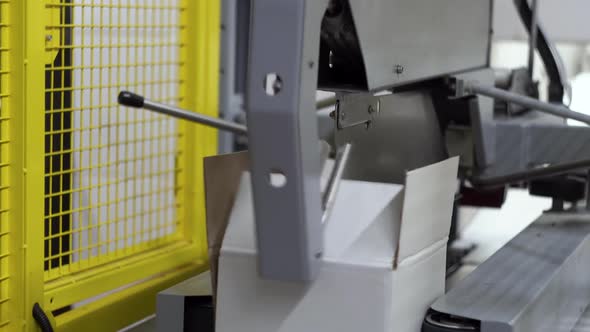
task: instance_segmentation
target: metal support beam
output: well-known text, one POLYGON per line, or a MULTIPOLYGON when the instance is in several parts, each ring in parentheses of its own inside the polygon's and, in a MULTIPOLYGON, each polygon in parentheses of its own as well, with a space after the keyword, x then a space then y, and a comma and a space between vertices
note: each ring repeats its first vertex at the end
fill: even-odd
POLYGON ((320 158, 317 148, 317 121, 315 109, 318 69, 321 22, 327 4, 327 0, 252 0, 249 66, 246 97, 247 103, 253 194, 258 249, 259 269, 262 278, 287 281, 311 281, 317 276, 323 249, 322 213, 320 191, 320 158), (271 177, 280 177, 281 181, 270 181, 271 177))
POLYGON ((427 319, 423 331, 470 331, 493 332, 538 331, 570 332, 590 302, 590 285, 585 274, 580 272, 590 270, 590 224, 574 221, 584 216, 552 214, 546 214, 525 229, 446 294, 437 300, 430 308, 443 319, 438 319, 433 323, 432 318, 437 318, 431 313, 427 319))
POLYGON ((480 187, 490 187, 499 186, 538 179, 556 176, 569 173, 580 170, 590 168, 590 160, 581 160, 578 161, 553 165, 544 165, 540 167, 524 171, 484 178, 480 177, 472 177, 470 180, 473 185, 480 187))

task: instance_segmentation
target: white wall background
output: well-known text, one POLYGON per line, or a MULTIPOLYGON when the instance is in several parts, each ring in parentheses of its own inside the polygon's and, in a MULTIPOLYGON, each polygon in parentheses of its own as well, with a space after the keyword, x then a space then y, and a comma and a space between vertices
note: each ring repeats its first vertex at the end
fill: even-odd
MULTIPOLYGON (((587 43, 590 39, 590 29, 587 28, 588 18, 588 13, 590 13, 590 1, 586 0, 538 0, 540 19, 547 31, 550 31, 552 38, 564 42, 587 43)), ((525 40, 527 36, 514 9, 514 5, 513 0, 495 0, 494 31, 498 39, 507 40, 525 40)))
MULTIPOLYGON (((572 89, 576 91, 571 101, 565 100, 575 110, 582 112, 590 112, 583 110, 588 103, 582 80, 576 78, 580 75, 584 76, 585 71, 590 71, 590 23, 587 18, 590 11, 590 1, 584 0, 538 0, 540 21, 549 37, 557 44, 560 55, 564 61, 568 76, 572 84, 572 89)), ((494 16, 494 36, 495 40, 492 55, 492 63, 493 67, 512 68, 526 66, 528 53, 528 36, 517 14, 512 0, 496 0, 494 16)), ((546 95, 546 89, 547 77, 537 56, 535 68, 535 78, 541 82, 541 90, 542 96, 546 95)))

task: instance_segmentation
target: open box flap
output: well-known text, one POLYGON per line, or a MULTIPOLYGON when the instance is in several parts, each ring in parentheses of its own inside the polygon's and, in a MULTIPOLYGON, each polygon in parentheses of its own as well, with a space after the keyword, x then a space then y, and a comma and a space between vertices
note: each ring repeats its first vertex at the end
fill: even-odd
POLYGON ((395 262, 396 266, 408 258, 428 247, 447 238, 449 233, 455 195, 457 188, 457 176, 459 157, 454 157, 444 161, 408 172, 406 176, 406 181, 401 223, 398 243, 399 245, 395 262))
MULTIPOLYGON (((356 234, 354 243, 347 247, 345 253, 340 259, 349 263, 383 267, 390 269, 392 268, 395 255, 398 245, 399 231, 402 211, 403 197, 403 186, 397 185, 399 189, 398 193, 391 199, 387 205, 382 207, 366 227, 358 234, 356 234)), ((349 224, 352 220, 347 220, 349 224)))
POLYGON ((387 257, 391 260, 395 246, 392 239, 397 237, 394 220, 399 221, 401 204, 395 204, 394 200, 399 199, 403 194, 403 185, 376 183, 359 181, 343 180, 337 195, 332 214, 325 227, 325 258, 341 258, 344 253, 347 258, 352 247, 357 247, 358 250, 353 250, 353 255, 357 259, 364 257, 368 259, 383 259, 387 257), (374 238, 370 247, 363 246, 359 247, 353 245, 366 236, 374 238))
POLYGON ((217 279, 217 268, 219 253, 232 209, 242 174, 249 166, 248 152, 241 152, 204 158, 205 189, 206 203, 206 215, 207 233, 212 285, 214 294, 215 294, 217 279))

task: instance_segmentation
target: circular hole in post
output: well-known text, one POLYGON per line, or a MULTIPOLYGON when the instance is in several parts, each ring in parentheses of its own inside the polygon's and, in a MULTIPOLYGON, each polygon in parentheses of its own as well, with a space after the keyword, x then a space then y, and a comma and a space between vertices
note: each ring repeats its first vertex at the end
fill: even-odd
POLYGON ((287 178, 285 174, 282 171, 274 169, 270 171, 268 180, 271 186, 275 188, 283 188, 287 183, 287 178))
POLYGON ((274 96, 278 94, 282 89, 283 87, 283 83, 281 77, 276 73, 268 73, 264 79, 264 87, 266 94, 270 96, 274 96))

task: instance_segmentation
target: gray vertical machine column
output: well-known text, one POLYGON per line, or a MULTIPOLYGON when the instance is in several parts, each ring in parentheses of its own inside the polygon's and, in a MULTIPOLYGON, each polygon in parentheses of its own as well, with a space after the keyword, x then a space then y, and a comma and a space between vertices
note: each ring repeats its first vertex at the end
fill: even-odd
MULTIPOLYGON (((219 94, 220 117, 228 121, 235 121, 243 111, 244 107, 243 103, 246 80, 248 47, 249 31, 250 0, 222 0, 221 47, 219 94)), ((219 131, 219 153, 228 153, 234 151, 235 139, 235 134, 227 132, 219 131)))
POLYGON ((320 157, 318 152, 317 123, 315 111, 315 98, 317 83, 321 21, 327 4, 327 0, 252 0, 249 69, 247 83, 247 103, 252 180, 259 259, 259 270, 262 278, 287 281, 312 281, 318 273, 323 247, 322 240, 320 184, 320 157))
MULTIPOLYGON (((235 33, 236 0, 222 0, 222 6, 221 29, 220 68, 219 91, 219 99, 220 117, 230 121, 232 120, 234 92, 233 83, 235 77, 233 64, 235 60, 235 42, 236 38, 235 33)), ((233 149, 233 134, 223 131, 219 131, 219 153, 230 153, 233 149)))

